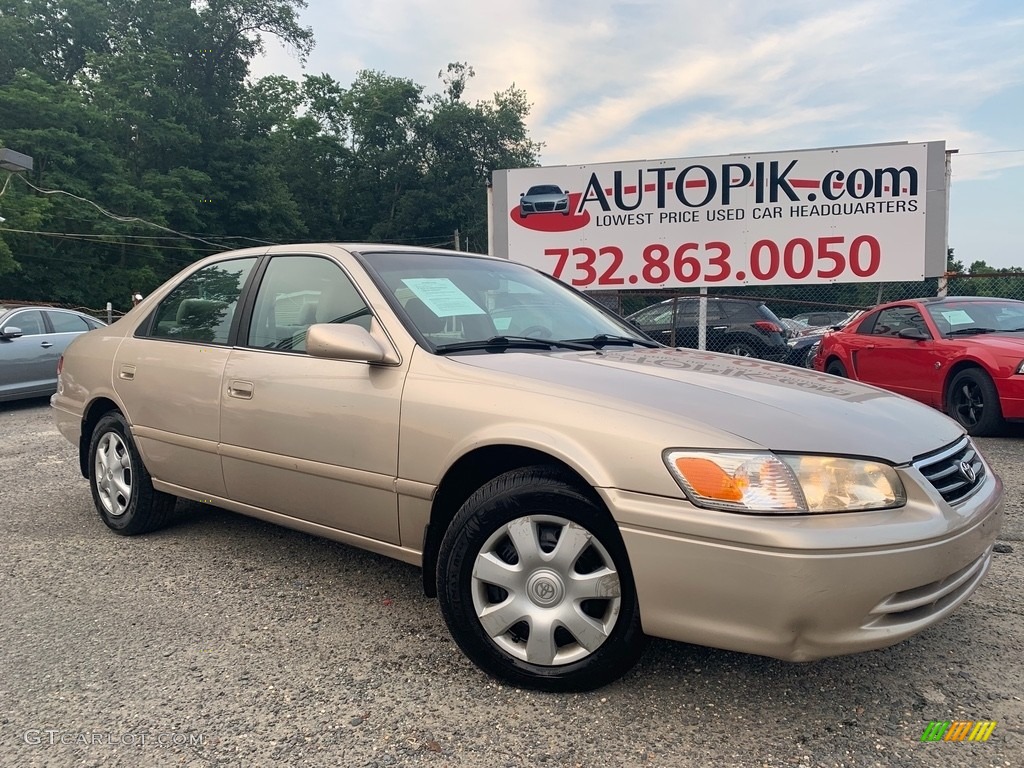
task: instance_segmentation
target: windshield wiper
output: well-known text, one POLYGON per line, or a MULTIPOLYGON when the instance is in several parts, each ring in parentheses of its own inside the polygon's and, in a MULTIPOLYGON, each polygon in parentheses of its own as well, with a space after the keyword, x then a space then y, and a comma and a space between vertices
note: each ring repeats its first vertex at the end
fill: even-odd
POLYGON ((951 330, 946 334, 947 336, 962 335, 974 335, 990 333, 994 333, 998 330, 990 328, 973 327, 971 328, 967 328, 951 330))
POLYGON ((542 348, 547 349, 558 348, 582 351, 592 351, 593 347, 585 344, 568 341, 561 341, 528 336, 513 336, 495 336, 485 340, 464 341, 438 345, 435 350, 439 354, 445 354, 449 352, 480 349, 500 351, 510 348, 542 348))
POLYGON ((662 346, 655 342, 633 337, 609 334, 598 334, 590 338, 570 339, 565 341, 567 342, 591 345, 596 348, 602 348, 607 345, 635 345, 647 348, 658 348, 662 346))

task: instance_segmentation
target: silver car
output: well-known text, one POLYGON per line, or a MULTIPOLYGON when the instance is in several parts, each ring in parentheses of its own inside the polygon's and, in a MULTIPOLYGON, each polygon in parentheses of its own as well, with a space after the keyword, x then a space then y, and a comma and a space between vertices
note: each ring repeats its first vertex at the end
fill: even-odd
POLYGON ((568 190, 562 190, 558 185, 536 185, 531 187, 524 193, 520 197, 519 214, 521 218, 525 218, 532 214, 551 213, 559 213, 566 216, 570 214, 568 190))
POLYGON ((207 257, 152 293, 118 323, 80 338, 67 349, 53 405, 58 428, 76 448, 101 521, 118 535, 145 534, 170 520, 177 497, 204 502, 421 565, 425 592, 436 597, 457 645, 485 671, 512 684, 551 690, 594 688, 619 677, 638 659, 647 635, 800 661, 889 646, 944 619, 970 596, 987 573, 1003 513, 1002 484, 959 424, 925 405, 857 382, 767 361, 658 345, 566 284, 518 263, 469 254, 381 245, 302 244, 255 248, 207 257))
POLYGON ((50 307, 28 306, 0 306, 0 402, 49 395, 57 390, 57 365, 59 357, 75 337, 106 324, 94 318, 76 311, 50 307))

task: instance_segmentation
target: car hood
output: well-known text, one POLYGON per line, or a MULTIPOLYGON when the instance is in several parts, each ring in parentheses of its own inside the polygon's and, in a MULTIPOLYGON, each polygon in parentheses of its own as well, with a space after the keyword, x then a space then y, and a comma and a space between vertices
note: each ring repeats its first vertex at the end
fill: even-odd
POLYGON ((901 464, 958 439, 964 433, 958 424, 934 410, 901 396, 853 381, 801 368, 754 359, 686 349, 648 349, 543 354, 523 352, 458 356, 450 359, 500 374, 502 385, 558 394, 578 402, 586 401, 681 425, 701 424, 741 438, 745 442, 779 452, 815 452, 870 456, 901 464))
POLYGON ((967 341, 972 345, 978 345, 997 353, 1005 354, 1009 356, 1024 357, 1024 333, 998 333, 969 336, 951 337, 957 341, 967 341))

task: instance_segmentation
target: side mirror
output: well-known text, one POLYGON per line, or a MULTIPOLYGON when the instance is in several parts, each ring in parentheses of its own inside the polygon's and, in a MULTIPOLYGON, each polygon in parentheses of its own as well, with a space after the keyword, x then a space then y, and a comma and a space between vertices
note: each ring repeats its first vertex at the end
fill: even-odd
POLYGON ((306 337, 306 353, 313 357, 373 363, 388 362, 388 356, 383 347, 372 337, 368 331, 360 326, 348 324, 324 324, 310 325, 306 337))
POLYGON ((931 336, 917 328, 912 327, 910 328, 904 328, 897 333, 897 337, 919 341, 929 340, 931 336))
POLYGON ((5 326, 0 332, 0 338, 7 339, 12 339, 20 337, 23 335, 22 329, 14 326, 5 326))

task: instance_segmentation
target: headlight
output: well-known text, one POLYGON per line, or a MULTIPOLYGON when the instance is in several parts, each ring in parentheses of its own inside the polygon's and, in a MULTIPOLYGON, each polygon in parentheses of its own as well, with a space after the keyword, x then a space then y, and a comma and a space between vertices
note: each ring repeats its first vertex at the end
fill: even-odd
POLYGON ((906 494, 898 475, 891 466, 875 461, 826 456, 776 455, 771 453, 668 450, 665 454, 666 464, 689 499, 697 506, 739 512, 781 514, 823 513, 882 509, 903 506, 906 502, 906 494))

